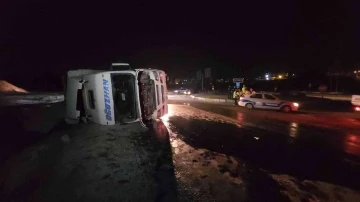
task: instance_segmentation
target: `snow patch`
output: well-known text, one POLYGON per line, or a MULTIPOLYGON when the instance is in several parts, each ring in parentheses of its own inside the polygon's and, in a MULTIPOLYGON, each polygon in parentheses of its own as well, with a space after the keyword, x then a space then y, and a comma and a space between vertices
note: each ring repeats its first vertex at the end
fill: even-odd
POLYGON ((291 176, 282 174, 271 174, 272 178, 280 184, 283 188, 285 189, 281 191, 284 195, 288 196, 291 201, 323 201, 359 201, 359 196, 357 192, 352 190, 348 188, 337 185, 319 181, 311 180, 301 180, 291 176))

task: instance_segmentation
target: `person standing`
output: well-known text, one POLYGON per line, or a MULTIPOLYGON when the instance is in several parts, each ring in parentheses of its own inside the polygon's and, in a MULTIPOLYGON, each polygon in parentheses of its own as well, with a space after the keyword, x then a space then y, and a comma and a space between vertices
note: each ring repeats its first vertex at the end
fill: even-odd
POLYGON ((238 101, 240 93, 239 95, 239 89, 235 89, 233 93, 234 104, 237 105, 238 105, 237 101, 238 101))
POLYGON ((231 99, 232 97, 232 87, 233 86, 229 85, 228 90, 228 99, 231 99))
POLYGON ((242 93, 245 94, 246 92, 246 86, 244 84, 242 88, 242 93))

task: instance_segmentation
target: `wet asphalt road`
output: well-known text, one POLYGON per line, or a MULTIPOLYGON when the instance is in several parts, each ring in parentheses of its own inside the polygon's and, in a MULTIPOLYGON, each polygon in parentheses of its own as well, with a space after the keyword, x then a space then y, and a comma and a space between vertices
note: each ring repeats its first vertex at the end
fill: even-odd
POLYGON ((214 104, 208 103, 195 102, 187 97, 171 97, 169 103, 169 115, 163 120, 169 131, 171 136, 175 136, 195 148, 199 148, 236 157, 247 169, 240 170, 235 174, 243 177, 248 194, 252 201, 262 201, 271 199, 288 201, 288 199, 280 196, 279 192, 282 188, 272 180, 266 177, 266 173, 286 174, 301 180, 312 180, 324 182, 356 190, 360 189, 360 119, 334 114, 324 114, 304 113, 288 114, 272 111, 249 111, 236 106, 214 104), (204 112, 215 113, 215 117, 199 116, 204 112))

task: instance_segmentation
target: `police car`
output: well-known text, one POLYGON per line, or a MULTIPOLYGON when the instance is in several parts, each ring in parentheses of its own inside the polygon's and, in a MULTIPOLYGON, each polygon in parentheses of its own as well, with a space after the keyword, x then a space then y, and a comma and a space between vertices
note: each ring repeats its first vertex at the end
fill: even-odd
POLYGON ((360 95, 352 95, 352 98, 351 103, 353 104, 354 108, 355 111, 360 112, 360 95))
POLYGON ((284 112, 286 112, 297 111, 299 107, 299 103, 281 100, 273 95, 265 93, 254 93, 256 94, 246 95, 244 97, 240 97, 239 103, 238 101, 239 106, 245 107, 248 109, 258 108, 259 109, 265 109, 280 110, 284 112))

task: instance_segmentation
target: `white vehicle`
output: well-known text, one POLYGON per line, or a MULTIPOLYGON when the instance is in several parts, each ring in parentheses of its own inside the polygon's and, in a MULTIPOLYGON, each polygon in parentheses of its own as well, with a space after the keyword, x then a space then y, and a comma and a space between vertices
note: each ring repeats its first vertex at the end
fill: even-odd
POLYGON ((261 109, 265 109, 280 110, 284 112, 286 112, 297 111, 299 107, 299 103, 281 100, 275 96, 265 93, 254 93, 256 94, 246 95, 244 97, 240 97, 240 99, 238 102, 239 106, 245 107, 249 109, 257 108, 261 109))
POLYGON ((174 91, 174 93, 182 94, 189 95, 191 94, 191 91, 189 89, 183 88, 181 86, 181 88, 174 91))
POLYGON ((159 118, 168 113, 167 100, 167 95, 166 76, 164 71, 151 69, 142 69, 114 71, 88 70, 82 70, 77 70, 69 71, 67 75, 66 98, 66 117, 65 121, 70 124, 77 124, 81 120, 94 122, 103 125, 113 125, 117 123, 126 123, 139 122, 144 126, 146 121, 159 118))
POLYGON ((352 95, 352 99, 351 102, 353 106, 354 104, 354 110, 356 111, 360 111, 360 95, 352 95))

